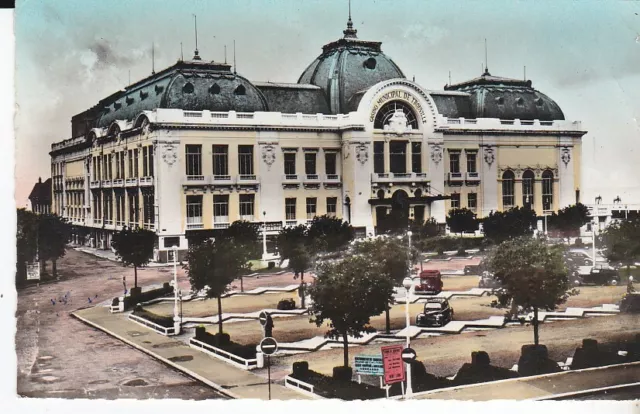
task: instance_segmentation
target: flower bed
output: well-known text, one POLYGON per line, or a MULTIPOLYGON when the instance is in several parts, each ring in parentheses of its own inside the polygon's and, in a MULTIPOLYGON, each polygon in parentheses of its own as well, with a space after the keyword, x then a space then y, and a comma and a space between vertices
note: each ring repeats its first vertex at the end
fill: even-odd
POLYGON ((358 384, 358 382, 338 380, 321 374, 311 370, 307 370, 305 374, 295 373, 288 375, 295 379, 309 384, 313 386, 313 393, 325 398, 336 398, 344 400, 363 400, 385 398, 386 394, 385 390, 378 387, 366 384, 358 384))
POLYGON ((173 293, 173 287, 170 286, 169 283, 164 283, 161 288, 151 290, 143 292, 137 295, 131 296, 126 296, 124 299, 125 310, 129 309, 139 303, 143 303, 155 299, 166 296, 173 293))
POLYGON ((204 343, 215 347, 244 359, 256 359, 256 345, 243 345, 231 341, 229 335, 224 333, 222 335, 218 334, 210 334, 202 327, 198 327, 196 330, 196 334, 195 339, 204 343))
POLYGON ((132 315, 136 316, 143 319, 147 320, 157 325, 167 328, 174 328, 174 322, 172 317, 158 315, 143 309, 141 307, 136 309, 132 313, 132 315))

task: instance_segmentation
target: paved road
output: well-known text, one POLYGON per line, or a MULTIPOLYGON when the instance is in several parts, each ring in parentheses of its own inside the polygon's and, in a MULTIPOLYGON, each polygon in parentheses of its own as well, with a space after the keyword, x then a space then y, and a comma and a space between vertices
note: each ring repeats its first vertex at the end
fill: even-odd
MULTIPOLYGON (((94 302, 105 301, 123 293, 122 278, 125 274, 128 282, 133 284, 133 270, 112 262, 68 249, 67 255, 59 262, 60 281, 31 287, 18 291, 16 347, 18 360, 17 391, 19 395, 32 397, 81 398, 172 398, 195 399, 222 398, 215 391, 158 362, 150 357, 97 330, 87 326, 70 316, 70 312, 89 305, 88 297, 94 302), (67 294, 67 305, 59 300, 67 294)), ((170 280, 170 269, 155 268, 138 271, 139 282, 144 285, 166 282, 170 280)), ((179 284, 189 285, 183 274, 179 284)))
POLYGON ((584 401, 593 400, 635 400, 640 399, 640 385, 637 386, 621 388, 621 389, 603 391, 592 394, 579 397, 570 397, 556 399, 559 401, 564 400, 584 401))

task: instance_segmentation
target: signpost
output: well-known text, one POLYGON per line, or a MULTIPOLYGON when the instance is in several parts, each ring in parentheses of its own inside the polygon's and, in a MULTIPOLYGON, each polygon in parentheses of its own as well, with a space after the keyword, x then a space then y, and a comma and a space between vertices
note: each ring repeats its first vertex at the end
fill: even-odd
MULTIPOLYGON (((270 362, 270 356, 276 352, 277 352, 278 346, 277 342, 274 338, 270 337, 266 337, 261 341, 259 346, 262 353, 267 355, 268 380, 268 399, 271 400, 271 391, 270 362)), ((262 322, 262 314, 267 315, 263 312, 260 316, 261 324, 262 322)), ((266 317, 265 322, 266 324, 266 317)))
POLYGON ((259 320, 260 324, 264 327, 266 325, 267 319, 267 313, 264 311, 262 311, 259 315, 259 320))
POLYGON ((33 263, 27 263, 26 267, 27 275, 27 280, 40 280, 40 263, 41 262, 37 261, 33 263))
POLYGON ((406 348, 402 350, 401 357, 404 362, 408 364, 416 360, 416 355, 417 357, 416 351, 411 348, 406 348))
POLYGON ((403 382, 405 379, 405 371, 402 357, 403 345, 391 345, 382 347, 381 346, 384 370, 384 380, 387 385, 400 382, 404 393, 404 387, 403 382))
POLYGON ((355 370, 358 375, 358 382, 361 383, 361 375, 376 376, 380 378, 380 387, 383 388, 384 367, 382 355, 356 355, 354 359, 355 370))

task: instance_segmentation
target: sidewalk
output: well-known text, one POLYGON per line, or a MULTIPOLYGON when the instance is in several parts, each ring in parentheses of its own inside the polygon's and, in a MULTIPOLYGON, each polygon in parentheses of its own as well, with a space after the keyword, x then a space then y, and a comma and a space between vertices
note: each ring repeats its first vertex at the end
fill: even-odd
POLYGON ((427 392, 413 395, 415 399, 468 400, 478 401, 499 400, 507 400, 546 399, 556 395, 636 383, 640 382, 640 362, 574 371, 567 371, 555 374, 536 376, 471 385, 427 392))
MULTIPOLYGON (((115 254, 110 250, 105 250, 93 248, 85 246, 70 245, 74 250, 89 254, 97 257, 115 262, 121 262, 117 258, 115 254)), ((150 268, 157 267, 162 267, 173 266, 173 263, 159 263, 151 261, 145 266, 150 268)))
MULTIPOLYGON (((111 314, 105 307, 91 307, 74 312, 73 316, 136 348, 202 382, 212 387, 223 394, 232 398, 255 399, 268 400, 268 385, 264 378, 247 371, 236 368, 224 362, 209 356, 188 346, 178 340, 158 334, 127 319, 121 314, 111 314)), ((282 385, 271 383, 271 390, 272 399, 282 400, 299 399, 309 399, 303 395, 287 388, 282 385)))

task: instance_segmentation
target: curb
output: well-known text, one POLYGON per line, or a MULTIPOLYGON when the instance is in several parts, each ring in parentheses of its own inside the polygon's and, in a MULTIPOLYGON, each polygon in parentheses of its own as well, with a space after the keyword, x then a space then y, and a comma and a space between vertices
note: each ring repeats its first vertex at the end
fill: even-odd
POLYGON ((234 399, 240 399, 241 397, 227 390, 221 386, 181 366, 176 364, 171 361, 152 352, 96 324, 72 312, 71 315, 82 322, 95 328, 115 338, 116 338, 130 346, 175 369, 192 378, 209 386, 225 396, 234 399))

